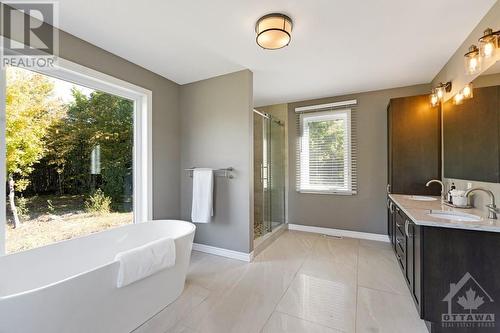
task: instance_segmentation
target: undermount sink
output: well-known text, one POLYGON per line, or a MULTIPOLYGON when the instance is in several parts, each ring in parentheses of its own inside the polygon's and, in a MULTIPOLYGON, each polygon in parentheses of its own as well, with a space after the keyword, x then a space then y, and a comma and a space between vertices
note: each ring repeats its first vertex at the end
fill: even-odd
POLYGON ((436 201, 437 199, 433 197, 428 196, 412 195, 407 197, 408 199, 418 201, 436 201))
POLYGON ((475 222, 480 221, 483 219, 481 217, 476 215, 459 212, 451 211, 435 210, 431 210, 429 214, 426 214, 431 217, 449 220, 455 221, 470 222, 475 222))

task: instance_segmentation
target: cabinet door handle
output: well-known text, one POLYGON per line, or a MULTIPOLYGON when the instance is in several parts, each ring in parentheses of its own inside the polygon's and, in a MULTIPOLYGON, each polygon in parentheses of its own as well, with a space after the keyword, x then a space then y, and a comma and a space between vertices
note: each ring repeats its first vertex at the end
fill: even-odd
POLYGON ((411 222, 408 220, 406 220, 405 225, 405 232, 407 237, 411 237, 415 236, 411 233, 410 232, 410 228, 409 230, 410 224, 411 222))
POLYGON ((262 185, 263 183, 263 163, 260 163, 260 181, 262 185))
POLYGON ((389 183, 386 188, 387 195, 388 194, 392 193, 390 192, 391 190, 391 186, 389 183))

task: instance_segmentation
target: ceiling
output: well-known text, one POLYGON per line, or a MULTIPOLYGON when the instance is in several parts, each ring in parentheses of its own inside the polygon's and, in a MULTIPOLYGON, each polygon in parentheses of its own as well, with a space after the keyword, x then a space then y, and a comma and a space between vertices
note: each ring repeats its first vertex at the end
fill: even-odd
POLYGON ((390 0, 367 1, 359 0, 266 0, 215 0, 205 1, 183 0, 150 0, 146 1, 118 0, 61 0, 60 5, 59 26, 66 31, 180 84, 196 81, 248 68, 254 73, 254 102, 257 106, 430 82, 493 4, 496 0, 426 0, 412 1, 390 0), (254 25, 259 16, 276 11, 286 13, 295 21, 290 47, 274 51, 261 50, 255 43, 254 25))

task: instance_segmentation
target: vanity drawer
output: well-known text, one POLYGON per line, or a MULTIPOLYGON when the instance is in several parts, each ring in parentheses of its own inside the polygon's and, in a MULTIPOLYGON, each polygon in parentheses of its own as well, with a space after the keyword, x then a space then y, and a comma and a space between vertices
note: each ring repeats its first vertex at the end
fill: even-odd
POLYGON ((404 273, 406 270, 406 264, 407 266, 406 259, 407 239, 405 231, 406 216, 398 207, 396 211, 395 232, 395 243, 396 257, 404 273))
POLYGON ((395 241, 395 245, 396 249, 400 248, 399 249, 402 255, 404 255, 406 251, 406 238, 404 230, 404 224, 402 224, 397 221, 396 224, 395 241))
POLYGON ((400 244, 396 244, 396 255, 398 262, 404 272, 406 269, 406 257, 405 252, 400 244))
POLYGON ((406 239, 405 237, 400 235, 398 231, 398 233, 396 237, 396 249, 399 250, 403 257, 406 253, 406 239))

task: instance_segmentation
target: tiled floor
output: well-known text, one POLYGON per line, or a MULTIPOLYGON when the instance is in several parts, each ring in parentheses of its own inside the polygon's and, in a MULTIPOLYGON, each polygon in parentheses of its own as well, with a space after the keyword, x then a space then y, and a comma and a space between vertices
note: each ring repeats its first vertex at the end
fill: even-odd
POLYGON ((197 252, 193 253, 185 290, 180 298, 138 329, 133 333, 214 332, 218 333, 235 332, 264 332, 268 333, 293 332, 363 332, 398 333, 427 332, 424 323, 419 318, 389 244, 355 239, 338 239, 315 234, 287 231, 255 258, 254 263, 247 263, 197 252))

